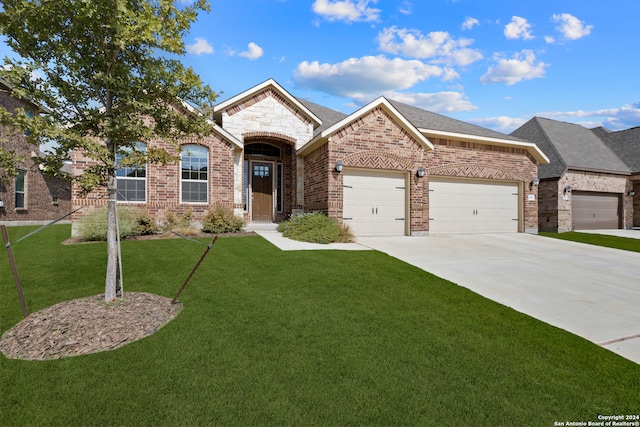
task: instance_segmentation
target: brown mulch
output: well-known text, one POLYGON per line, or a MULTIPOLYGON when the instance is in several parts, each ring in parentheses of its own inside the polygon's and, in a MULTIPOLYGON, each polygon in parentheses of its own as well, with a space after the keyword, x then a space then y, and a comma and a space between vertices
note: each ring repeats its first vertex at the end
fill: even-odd
POLYGON ((182 308, 182 303, 171 304, 171 299, 148 293, 135 293, 131 292, 111 303, 105 303, 103 294, 60 303, 32 314, 5 332, 0 340, 0 350, 7 358, 34 360, 49 360, 116 349, 130 342, 136 341, 152 334, 178 315, 182 308))

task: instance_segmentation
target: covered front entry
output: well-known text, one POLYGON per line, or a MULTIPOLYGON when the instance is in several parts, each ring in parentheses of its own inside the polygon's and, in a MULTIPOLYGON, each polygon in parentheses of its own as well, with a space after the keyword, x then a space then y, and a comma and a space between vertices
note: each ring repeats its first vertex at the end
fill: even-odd
POLYGON ((473 180, 466 180, 451 178, 431 177, 429 184, 429 233, 486 233, 519 232, 519 208, 520 200, 518 183, 508 182, 473 180))
POLYGON ((620 228, 620 195, 615 193, 595 193, 574 191, 571 196, 572 198, 572 221, 574 230, 612 229, 616 229, 620 228))
POLYGON ((343 223, 349 226, 354 236, 371 236, 406 235, 406 172, 375 170, 348 170, 343 173, 343 223))

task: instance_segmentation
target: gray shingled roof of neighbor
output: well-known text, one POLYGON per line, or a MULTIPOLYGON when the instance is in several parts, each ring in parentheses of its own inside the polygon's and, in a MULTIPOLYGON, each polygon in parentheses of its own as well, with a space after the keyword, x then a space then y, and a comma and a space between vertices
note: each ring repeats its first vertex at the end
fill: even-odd
POLYGON ((320 105, 301 98, 296 98, 299 102, 312 112, 319 118, 322 120, 322 124, 314 130, 314 137, 316 136, 326 129, 330 127, 334 124, 347 117, 347 115, 320 105))
POLYGON ((551 162, 547 165, 540 165, 539 174, 540 179, 553 178, 558 178, 568 169, 629 174, 631 169, 595 133, 581 125, 542 118, 535 117, 514 131, 511 135, 533 142, 548 156, 551 162))
POLYGON ((631 173, 640 173, 640 127, 636 127, 625 130, 613 132, 603 128, 598 128, 591 130, 598 135, 605 143, 628 167, 631 173))

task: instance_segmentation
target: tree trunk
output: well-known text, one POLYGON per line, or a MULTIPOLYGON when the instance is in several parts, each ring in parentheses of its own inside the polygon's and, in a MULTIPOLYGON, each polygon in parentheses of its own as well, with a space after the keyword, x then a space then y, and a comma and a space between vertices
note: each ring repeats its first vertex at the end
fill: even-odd
POLYGON ((118 243, 116 226, 117 206, 116 196, 117 188, 115 171, 108 176, 108 195, 109 193, 107 216, 107 240, 108 254, 105 287, 105 301, 110 302, 116 300, 116 287, 118 272, 118 243))

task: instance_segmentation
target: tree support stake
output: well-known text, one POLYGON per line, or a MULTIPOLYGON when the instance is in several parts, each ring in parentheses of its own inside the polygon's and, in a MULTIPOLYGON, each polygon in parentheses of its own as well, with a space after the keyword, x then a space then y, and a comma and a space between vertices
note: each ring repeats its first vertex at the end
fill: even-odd
POLYGON ((186 286, 190 281, 197 270, 217 240, 218 236, 215 236, 209 244, 208 244, 206 249, 188 277, 185 281, 180 289, 174 298, 171 302, 172 304, 176 304, 178 298, 186 286))
POLYGON ((1 228, 5 244, 13 274, 16 287, 22 308, 25 319, 28 315, 28 312, 25 301, 20 281, 17 270, 8 235, 5 225, 2 225, 1 228))

